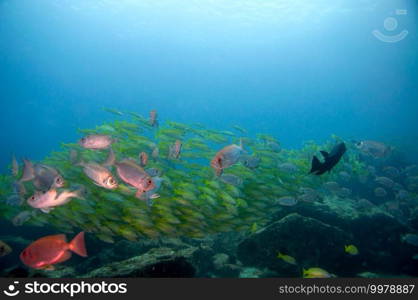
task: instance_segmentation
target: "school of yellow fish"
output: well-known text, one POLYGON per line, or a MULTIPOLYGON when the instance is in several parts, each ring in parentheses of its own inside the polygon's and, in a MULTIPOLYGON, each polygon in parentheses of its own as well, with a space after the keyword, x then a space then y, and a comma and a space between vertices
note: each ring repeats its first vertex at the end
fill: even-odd
MULTIPOLYGON (((325 187, 329 192, 349 193, 332 180, 333 176, 363 176, 368 173, 367 167, 358 161, 355 153, 349 153, 332 173, 320 177, 308 175, 311 157, 321 149, 330 147, 341 139, 335 137, 325 145, 319 146, 312 142, 307 142, 302 150, 287 150, 281 148, 279 140, 268 134, 249 135, 245 129, 235 125, 229 130, 222 131, 209 129, 200 124, 183 124, 170 121, 160 122, 156 111, 152 109, 148 119, 136 113, 124 113, 110 109, 105 110, 119 116, 129 116, 130 120, 119 120, 89 129, 79 130, 83 137, 77 142, 62 145, 62 151, 52 153, 41 162, 33 162, 24 158, 22 167, 13 156, 10 175, 0 175, 0 195, 4 198, 8 197, 8 205, 2 204, 2 216, 11 220, 16 226, 23 225, 42 226, 46 224, 53 226, 61 233, 75 233, 81 230, 93 234, 103 242, 113 243, 118 236, 133 241, 143 238, 172 237, 181 236, 200 238, 211 234, 232 231, 254 232, 269 222, 273 212, 303 202, 313 202, 317 200, 318 187, 325 187)), ((303 277, 332 277, 327 272, 319 268, 303 269, 303 277)), ((286 254, 278 253, 278 258, 289 264, 297 264, 296 259, 286 254)), ((357 255, 359 251, 354 245, 347 245, 343 251, 350 255, 357 255)), ((382 185, 391 185, 385 178, 375 178, 382 185)), ((355 145, 359 148, 366 147, 364 143, 355 145)))

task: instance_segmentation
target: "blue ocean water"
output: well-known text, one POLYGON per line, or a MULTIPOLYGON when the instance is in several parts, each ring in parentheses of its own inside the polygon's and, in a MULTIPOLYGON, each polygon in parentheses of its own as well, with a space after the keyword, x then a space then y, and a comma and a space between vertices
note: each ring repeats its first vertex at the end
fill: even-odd
POLYGON ((157 109, 161 120, 174 120, 182 122, 200 122, 212 128, 224 128, 234 124, 244 126, 254 133, 263 132, 275 135, 285 147, 300 147, 305 140, 325 141, 332 133, 348 139, 375 139, 402 147, 409 153, 417 152, 418 72, 417 1, 345 0, 292 1, 278 0, 261 1, 191 0, 140 1, 128 0, 66 0, 23 1, 0 0, 0 58, 1 98, 0 125, 2 129, 1 170, 5 171, 12 155, 39 160, 52 150, 58 150, 61 142, 72 142, 79 138, 76 128, 88 128, 115 118, 100 108, 105 107, 135 111, 146 116, 151 109, 157 109), (373 29, 393 37, 405 29, 409 34, 397 43, 382 42, 372 34, 373 29))

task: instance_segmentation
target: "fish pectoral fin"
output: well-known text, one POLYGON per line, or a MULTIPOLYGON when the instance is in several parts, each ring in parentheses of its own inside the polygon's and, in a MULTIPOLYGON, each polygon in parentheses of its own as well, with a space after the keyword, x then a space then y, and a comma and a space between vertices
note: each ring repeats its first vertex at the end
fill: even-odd
POLYGON ((141 199, 141 197, 144 192, 142 189, 138 189, 135 195, 137 198, 141 199))
POLYGON ((45 213, 49 213, 52 209, 51 207, 46 207, 44 208, 40 208, 41 211, 45 213))
POLYGON ((151 199, 156 199, 160 197, 161 196, 157 193, 155 193, 151 195, 150 198, 151 199))

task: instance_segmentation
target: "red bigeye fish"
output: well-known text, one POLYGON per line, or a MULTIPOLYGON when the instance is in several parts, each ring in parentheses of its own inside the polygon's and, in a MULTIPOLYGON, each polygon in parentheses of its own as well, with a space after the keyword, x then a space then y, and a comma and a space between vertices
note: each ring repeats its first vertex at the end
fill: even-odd
POLYGON ((240 145, 233 144, 225 147, 218 152, 217 153, 212 160, 210 164, 213 169, 214 167, 215 173, 218 177, 219 176, 221 175, 224 169, 229 167, 233 165, 239 161, 241 156, 244 151, 242 147, 242 142, 240 142, 240 145))
POLYGON ((102 165, 95 162, 85 162, 81 161, 75 165, 82 166, 84 174, 92 180, 95 185, 108 189, 114 189, 118 187, 118 183, 112 174, 106 166, 110 166, 114 164, 115 160, 115 155, 112 149, 110 149, 108 157, 106 161, 102 165))
POLYGON ((143 167, 145 167, 148 161, 148 156, 145 152, 141 152, 139 155, 140 162, 140 166, 143 167))
POLYGON ((68 260, 71 256, 71 251, 81 256, 86 257, 87 255, 84 239, 84 232, 80 232, 70 243, 67 243, 65 234, 52 235, 43 237, 33 242, 25 249, 21 252, 20 257, 21 261, 27 266, 36 269, 54 270, 54 264, 60 263, 68 260))
POLYGON ((180 140, 176 140, 174 144, 169 146, 169 157, 174 159, 178 159, 180 157, 182 144, 180 140))
POLYGON ((110 147, 112 143, 116 142, 116 140, 111 137, 107 135, 93 134, 94 135, 89 135, 80 139, 78 142, 79 145, 83 147, 83 148, 96 150, 101 149, 106 149, 110 147))
POLYGON ((108 189, 114 189, 118 187, 118 183, 117 182, 109 170, 105 167, 95 162, 85 163, 82 162, 78 164, 83 167, 83 170, 86 175, 91 179, 92 179, 94 184, 101 187, 108 189))
POLYGON ((47 190, 51 188, 60 188, 64 186, 65 182, 63 178, 58 171, 54 168, 46 165, 40 164, 34 164, 30 161, 24 158, 24 166, 22 178, 20 179, 20 183, 33 180, 33 183, 36 188, 40 190, 47 190))
POLYGON ((52 188, 60 188, 64 186, 65 182, 63 178, 56 169, 42 164, 35 164, 34 167, 35 177, 34 182, 33 182, 35 187, 40 190, 46 190, 52 188))
POLYGON ((142 193, 146 192, 155 188, 154 182, 151 177, 147 174, 143 168, 138 165, 133 161, 128 159, 125 159, 120 162, 115 163, 116 169, 119 176, 123 181, 137 189, 136 197, 141 198, 142 193))
POLYGON ((150 118, 149 122, 152 127, 158 127, 157 112, 156 110, 151 110, 150 113, 150 118))

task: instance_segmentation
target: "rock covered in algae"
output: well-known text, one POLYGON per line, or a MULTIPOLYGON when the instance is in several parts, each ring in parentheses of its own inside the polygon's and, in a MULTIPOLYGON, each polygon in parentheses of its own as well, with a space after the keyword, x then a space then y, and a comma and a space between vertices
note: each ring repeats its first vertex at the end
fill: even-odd
POLYGON ((295 277, 300 276, 301 266, 306 266, 319 265, 330 271, 339 269, 339 265, 344 259, 344 251, 337 251, 350 241, 350 236, 340 228, 326 224, 313 218, 306 217, 293 213, 271 224, 265 228, 251 235, 247 238, 239 245, 237 254, 239 259, 244 265, 256 267, 260 269, 265 268, 278 272, 281 276, 291 276, 295 277), (287 253, 295 258, 299 265, 290 265, 277 258, 277 254, 279 251, 283 253, 287 253))
POLYGON ((191 262, 192 255, 198 248, 194 247, 190 247, 179 250, 175 250, 170 248, 154 248, 142 255, 137 256, 118 262, 111 263, 78 277, 87 278, 105 278, 114 277, 118 278, 123 277, 193 277, 196 271, 191 262))
MULTIPOLYGON (((333 196, 331 197, 325 197, 322 202, 312 203, 301 205, 290 210, 292 212, 298 213, 304 216, 317 219, 324 223, 337 227, 346 232, 350 232, 352 241, 361 251, 360 255, 350 260, 344 259, 341 264, 347 265, 344 270, 347 276, 354 276, 355 269, 352 260, 358 260, 357 271, 360 272, 362 267, 362 263, 367 262, 366 267, 388 273, 395 273, 400 272, 399 266, 403 264, 402 259, 403 255, 398 254, 406 251, 405 246, 401 242, 399 237, 404 233, 408 231, 408 227, 403 224, 398 220, 377 206, 373 206, 366 208, 358 208, 358 200, 344 199, 333 196)), ((284 217, 284 212, 275 215, 277 218, 284 217)), ((406 257, 410 254, 406 252, 406 257)))

